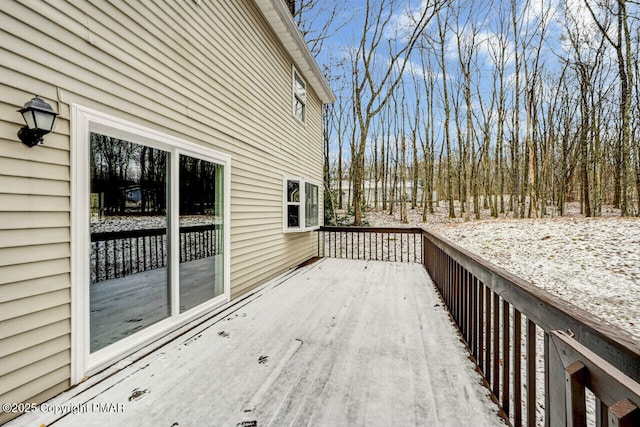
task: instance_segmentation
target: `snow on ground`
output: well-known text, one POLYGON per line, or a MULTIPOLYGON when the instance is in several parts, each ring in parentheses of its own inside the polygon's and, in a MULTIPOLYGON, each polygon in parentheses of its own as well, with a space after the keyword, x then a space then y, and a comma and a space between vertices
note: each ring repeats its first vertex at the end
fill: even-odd
POLYGON ((100 382, 93 378, 75 388, 58 396, 43 406, 13 421, 8 425, 105 426, 262 426, 266 425, 375 426, 505 426, 484 387, 433 288, 424 285, 428 280, 425 270, 418 264, 336 259, 326 259, 275 279, 244 299, 240 299, 204 323, 100 382), (114 408, 106 411, 95 410, 99 406, 114 408))
MULTIPOLYGON (((461 218, 449 220, 444 202, 437 210, 436 214, 428 216, 427 224, 422 223, 420 213, 417 209, 409 212, 409 224, 424 226, 468 250, 561 298, 630 333, 636 340, 640 340, 640 247, 640 219, 611 216, 600 218, 586 218, 578 213, 578 206, 569 203, 567 217, 548 217, 540 219, 514 219, 510 218, 488 219, 485 211, 481 220, 464 222, 461 218)), ((379 211, 368 216, 372 226, 401 225, 397 219, 379 211)), ((615 215, 615 211, 611 209, 602 209, 610 215, 615 215)))
MULTIPOLYGON (((564 217, 550 215, 539 219, 515 219, 510 215, 501 215, 498 219, 491 218, 488 211, 482 211, 480 220, 463 221, 456 202, 456 218, 450 220, 446 202, 441 202, 424 224, 421 209, 408 210, 408 221, 401 222, 397 213, 393 216, 383 212, 370 212, 366 218, 371 226, 424 226, 462 247, 540 287, 554 295, 579 307, 630 334, 635 340, 640 341, 640 246, 640 218, 621 218, 618 210, 603 206, 603 218, 587 218, 581 215, 578 203, 569 203, 564 217)), ((544 426, 544 400, 542 331, 538 329, 537 346, 537 427, 544 426)), ((594 397, 587 389, 587 422, 590 427, 595 426, 594 397)))
MULTIPOLYGON (((96 216, 91 216, 91 232, 118 232, 136 230, 141 230, 165 228, 167 223, 167 217, 150 215, 146 216, 126 215, 107 215, 102 217, 96 216)), ((222 222, 220 218, 212 215, 180 215, 180 226, 194 226, 215 224, 222 222)))
POLYGON ((484 221, 440 227, 436 231, 463 247, 531 282, 541 288, 567 301, 632 334, 636 340, 640 340, 640 252, 640 221, 634 219, 612 218, 600 219, 578 218, 561 219, 484 221))

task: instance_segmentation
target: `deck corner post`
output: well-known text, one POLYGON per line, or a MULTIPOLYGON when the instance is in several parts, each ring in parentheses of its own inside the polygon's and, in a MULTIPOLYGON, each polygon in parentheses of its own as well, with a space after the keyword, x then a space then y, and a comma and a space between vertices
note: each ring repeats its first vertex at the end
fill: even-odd
POLYGON ((545 360, 545 427, 554 427, 569 426, 568 422, 566 396, 565 387, 563 383, 565 382, 565 369, 557 348, 555 344, 555 338, 552 332, 545 332, 545 346, 544 350, 546 355, 545 360))
POLYGON ((585 386, 587 375, 587 369, 582 362, 577 361, 569 365, 565 370, 565 390, 567 421, 567 426, 576 427, 586 427, 586 411, 585 386))
POLYGON ((623 399, 610 406, 608 412, 609 427, 628 427, 637 426, 640 422, 640 410, 637 406, 627 399, 623 399))

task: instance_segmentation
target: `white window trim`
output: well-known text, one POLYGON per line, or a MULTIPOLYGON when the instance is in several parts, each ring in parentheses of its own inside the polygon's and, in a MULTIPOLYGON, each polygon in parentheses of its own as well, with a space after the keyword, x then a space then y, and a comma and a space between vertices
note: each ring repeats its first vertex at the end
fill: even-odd
MULTIPOLYGON (((85 377, 101 370, 167 334, 212 311, 230 300, 230 207, 231 157, 213 150, 80 105, 73 104, 71 110, 71 317, 71 384, 75 385, 83 381, 85 377), (86 260, 90 250, 89 199, 90 186, 89 143, 90 132, 100 132, 172 152, 172 161, 177 163, 179 154, 187 154, 222 165, 224 169, 224 207, 223 212, 225 224, 223 231, 224 244, 223 267, 224 293, 219 296, 180 315, 178 303, 179 287, 173 287, 171 297, 171 316, 107 347, 91 354, 89 349, 90 335, 89 265, 86 260)), ((171 203, 169 217, 173 224, 172 240, 178 242, 178 202, 174 197, 171 203)), ((171 192, 177 195, 177 180, 171 180, 171 192)), ((178 170, 174 164, 171 170, 178 170)), ((180 273, 173 271, 174 276, 180 273)))
POLYGON ((294 65, 292 67, 292 115, 299 123, 303 124, 306 122, 307 104, 307 83, 302 74, 298 72, 294 65), (305 98, 303 104, 303 119, 299 118, 296 113, 296 77, 297 75, 304 85, 305 94, 305 98))
POLYGON ((320 186, 318 182, 314 180, 310 180, 295 176, 285 176, 283 179, 283 233, 295 233, 311 231, 319 229, 321 225, 320 192, 320 186), (288 191, 287 182, 292 180, 299 182, 300 189, 299 214, 300 227, 289 227, 287 219, 288 213, 288 205, 291 204, 287 199, 288 191), (314 185, 318 188, 318 225, 307 227, 306 224, 306 183, 314 185))

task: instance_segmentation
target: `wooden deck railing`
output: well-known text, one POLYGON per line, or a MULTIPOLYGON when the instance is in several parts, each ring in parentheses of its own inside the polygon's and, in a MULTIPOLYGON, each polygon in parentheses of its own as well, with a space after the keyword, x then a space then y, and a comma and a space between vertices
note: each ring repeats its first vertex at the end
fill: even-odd
POLYGON ((556 298, 527 282, 483 260, 435 234, 424 231, 424 265, 435 283, 471 353, 505 416, 513 426, 585 426, 588 417, 595 426, 640 426, 640 345, 627 335, 595 318, 588 313, 556 298), (591 402, 588 407, 584 397, 591 393, 591 402))
POLYGON ((365 260, 375 260, 401 262, 423 263, 422 228, 385 228, 363 227, 320 227, 318 231, 318 256, 322 257, 343 258, 365 260))
MULTIPOLYGON (((91 252, 90 271, 92 283, 125 276, 166 266, 167 254, 167 233, 166 228, 135 230, 116 232, 91 233, 91 252)), ((217 224, 181 227, 179 232, 180 240, 180 262, 192 261, 221 253, 222 249, 222 224, 217 224)))
POLYGON ((586 312, 557 298, 437 235, 419 228, 321 227, 318 231, 318 256, 369 260, 422 262, 436 286, 506 420, 513 426, 640 426, 640 344, 616 328, 602 323, 586 312))

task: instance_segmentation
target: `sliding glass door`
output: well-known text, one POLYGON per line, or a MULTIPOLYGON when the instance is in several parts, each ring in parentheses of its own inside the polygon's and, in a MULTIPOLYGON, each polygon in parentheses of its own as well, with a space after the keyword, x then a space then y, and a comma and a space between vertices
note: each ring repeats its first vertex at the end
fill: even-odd
POLYGON ((180 154, 179 161, 179 192, 180 262, 179 267, 180 289, 180 312, 184 312, 224 293, 223 278, 223 180, 223 166, 204 160, 180 154))
POLYGON ((90 178, 89 211, 90 221, 89 290, 90 352, 94 353, 142 332, 168 318, 179 320, 183 314, 224 294, 224 165, 172 147, 147 141, 135 142, 92 131, 90 135, 90 178))
POLYGON ((90 200, 90 232, 91 238, 90 273, 90 351, 95 352, 170 316, 171 311, 168 269, 167 207, 168 200, 167 173, 169 152, 96 133, 91 133, 90 140, 91 151, 90 158, 91 189, 90 200))

